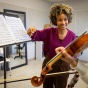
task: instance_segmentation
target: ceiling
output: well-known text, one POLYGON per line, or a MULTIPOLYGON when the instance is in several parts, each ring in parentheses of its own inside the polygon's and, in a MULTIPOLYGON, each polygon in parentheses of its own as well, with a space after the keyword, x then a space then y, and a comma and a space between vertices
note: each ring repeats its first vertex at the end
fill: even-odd
POLYGON ((53 2, 64 1, 69 1, 67 0, 45 0, 48 1, 53 2))

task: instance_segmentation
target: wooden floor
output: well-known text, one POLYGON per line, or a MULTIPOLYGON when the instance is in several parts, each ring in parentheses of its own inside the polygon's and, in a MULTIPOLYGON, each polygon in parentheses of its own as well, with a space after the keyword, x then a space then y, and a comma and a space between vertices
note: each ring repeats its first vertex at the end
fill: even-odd
MULTIPOLYGON (((28 65, 21 67, 15 69, 11 71, 11 75, 12 73, 11 77, 9 71, 7 71, 7 79, 11 81, 14 80, 23 79, 27 78, 28 79, 32 78, 34 76, 38 76, 39 78, 40 74, 42 65, 42 61, 33 60, 29 60, 29 61, 28 65)), ((6 88, 35 88, 31 83, 31 81, 30 80, 24 80, 26 81, 21 81, 9 83, 8 82, 6 86, 8 87, 6 88)), ((73 87, 76 88, 88 88, 86 84, 80 79, 79 80, 75 86, 73 87)), ((0 70, 0 80, 3 81, 2 78, 3 80, 3 70, 0 70)), ((68 80, 68 84, 70 81, 73 76, 72 74, 71 74, 68 80)), ((0 88, 4 88, 4 85, 2 84, 0 84, 0 88)), ((38 87, 38 88, 42 88, 42 85, 38 87)), ((48 86, 47 88, 49 88, 48 86)))

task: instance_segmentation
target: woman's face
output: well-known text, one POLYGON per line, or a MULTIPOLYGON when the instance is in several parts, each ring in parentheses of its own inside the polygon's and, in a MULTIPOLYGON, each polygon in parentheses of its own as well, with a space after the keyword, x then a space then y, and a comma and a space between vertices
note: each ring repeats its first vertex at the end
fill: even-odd
POLYGON ((68 21, 68 19, 66 15, 65 14, 61 14, 57 16, 57 23, 58 29, 65 30, 63 29, 67 29, 68 21))

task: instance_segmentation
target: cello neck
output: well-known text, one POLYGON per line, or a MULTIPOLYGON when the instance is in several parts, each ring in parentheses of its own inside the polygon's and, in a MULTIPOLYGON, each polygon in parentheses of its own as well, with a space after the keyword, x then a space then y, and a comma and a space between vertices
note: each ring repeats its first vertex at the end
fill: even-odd
POLYGON ((49 66, 50 67, 57 61, 62 57, 63 57, 63 54, 61 53, 59 53, 51 59, 46 65, 47 68, 49 66))

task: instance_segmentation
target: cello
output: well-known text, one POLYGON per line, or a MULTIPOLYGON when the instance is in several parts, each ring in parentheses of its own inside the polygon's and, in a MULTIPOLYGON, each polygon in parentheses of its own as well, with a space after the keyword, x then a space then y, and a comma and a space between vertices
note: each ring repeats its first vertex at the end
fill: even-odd
MULTIPOLYGON (((75 56, 77 55, 88 47, 88 34, 86 30, 85 32, 83 32, 80 36, 75 39, 69 44, 65 47, 66 52, 70 54, 70 55, 74 57, 75 56)), ((61 52, 59 53, 52 58, 46 65, 43 69, 39 78, 36 76, 32 77, 31 81, 32 85, 36 87, 40 86, 43 82, 47 73, 52 70, 52 65, 56 62, 62 57, 64 57, 62 53, 61 52)))

